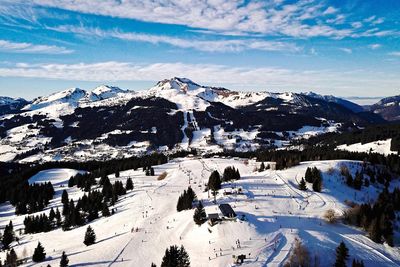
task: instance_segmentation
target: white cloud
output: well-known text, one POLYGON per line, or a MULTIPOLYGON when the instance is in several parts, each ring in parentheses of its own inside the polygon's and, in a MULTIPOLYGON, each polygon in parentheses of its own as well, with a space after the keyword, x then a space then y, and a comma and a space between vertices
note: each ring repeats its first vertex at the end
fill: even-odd
POLYGON ((52 44, 51 46, 47 45, 39 45, 30 43, 22 42, 13 42, 6 40, 1 40, 0 38, 0 51, 6 52, 19 53, 30 53, 51 54, 68 54, 73 52, 73 50, 66 49, 65 47, 53 46, 52 44))
POLYGON ((338 49, 348 54, 352 54, 353 50, 352 52, 352 49, 348 48, 340 48, 338 49))
POLYGON ((391 52, 388 54, 392 56, 396 56, 400 57, 400 51, 393 51, 395 52, 391 52))
POLYGON ((223 65, 205 64, 166 63, 138 64, 110 61, 110 62, 66 64, 33 64, 25 63, 0 67, 0 77, 25 77, 68 80, 105 82, 126 81, 155 81, 175 76, 186 77, 203 84, 219 85, 223 84, 238 88, 273 90, 308 91, 313 90, 328 93, 334 90, 336 94, 343 95, 349 92, 353 94, 366 90, 372 93, 379 88, 379 90, 393 90, 393 84, 399 84, 400 77, 389 73, 369 72, 364 70, 344 71, 320 70, 295 70, 269 67, 249 68, 236 68, 223 65))
POLYGON ((362 27, 364 25, 360 22, 354 22, 351 24, 353 28, 357 29, 362 27))
POLYGON ((368 46, 370 49, 374 50, 378 49, 383 45, 379 44, 372 44, 368 46))
POLYGON ((77 34, 94 37, 107 38, 115 38, 126 41, 145 42, 156 44, 162 43, 182 48, 190 48, 202 51, 215 52, 237 52, 245 50, 279 51, 289 51, 294 52, 299 51, 302 49, 293 43, 276 41, 267 41, 259 39, 236 39, 214 40, 208 40, 186 39, 161 35, 157 35, 129 32, 124 32, 117 30, 107 30, 107 31, 97 28, 89 28, 80 26, 62 25, 64 26, 50 27, 45 27, 48 29, 60 32, 77 34))
MULTIPOLYGON (((356 33, 354 28, 350 25, 337 27, 338 24, 344 24, 348 14, 340 13, 340 10, 332 6, 327 6, 324 2, 312 0, 300 0, 295 3, 288 3, 287 1, 267 0, 262 1, 256 0, 245 1, 241 0, 205 0, 201 1, 195 0, 154 0, 150 1, 136 0, 93 0, 89 1, 81 0, 16 0, 7 2, 34 6, 36 5, 57 8, 84 13, 140 20, 148 22, 183 25, 196 29, 200 29, 223 33, 241 34, 245 33, 271 35, 287 36, 304 38, 322 36, 332 38, 344 38, 356 33)), ((370 22, 380 23, 375 17, 370 20, 370 22)))

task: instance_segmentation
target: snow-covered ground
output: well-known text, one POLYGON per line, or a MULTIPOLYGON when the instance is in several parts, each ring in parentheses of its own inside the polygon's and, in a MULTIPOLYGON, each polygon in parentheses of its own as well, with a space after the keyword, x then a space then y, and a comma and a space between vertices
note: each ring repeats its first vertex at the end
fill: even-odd
POLYGON ((393 154, 397 154, 397 152, 395 151, 391 151, 391 139, 387 139, 385 140, 381 140, 363 144, 359 143, 352 144, 350 145, 346 145, 346 144, 338 146, 337 149, 341 150, 345 150, 353 152, 377 153, 385 155, 393 154))
MULTIPOLYGON (((97 235, 97 243, 87 248, 82 242, 87 225, 65 232, 60 229, 45 233, 20 236, 19 244, 12 243, 18 255, 22 255, 25 249, 26 255, 31 256, 38 240, 43 243, 47 253, 47 261, 40 265, 58 266, 62 251, 66 251, 72 266, 150 266, 152 261, 159 266, 166 248, 172 245, 184 245, 191 259, 191 266, 232 266, 232 256, 242 254, 249 256, 244 266, 280 266, 288 257, 295 238, 299 236, 313 256, 318 255, 320 266, 332 266, 335 256, 335 248, 342 239, 349 248, 351 256, 349 262, 355 257, 363 260, 366 266, 400 266, 400 254, 398 249, 375 243, 366 237, 364 232, 341 224, 330 225, 321 218, 326 210, 333 209, 340 214, 346 207, 343 200, 362 202, 375 198, 380 190, 372 186, 365 188, 360 192, 345 186, 339 174, 339 167, 345 163, 353 173, 362 166, 360 162, 336 161, 305 162, 298 166, 282 171, 269 170, 262 172, 255 172, 256 167, 261 163, 239 159, 217 158, 206 159, 194 158, 180 158, 159 166, 155 166, 156 176, 145 176, 142 170, 133 170, 123 171, 118 179, 125 182, 128 177, 132 177, 135 188, 120 199, 115 206, 117 212, 110 217, 98 219, 90 223, 97 235), (193 221, 194 210, 176 212, 177 197, 190 185, 205 206, 207 213, 218 213, 218 209, 204 188, 211 171, 216 170, 222 173, 226 166, 234 166, 239 169, 242 179, 231 184, 224 184, 217 197, 217 203, 230 203, 240 219, 244 214, 246 220, 225 221, 212 227, 206 223, 199 227, 193 221), (305 192, 297 189, 297 184, 309 166, 317 166, 323 173, 323 191, 319 194, 309 190, 305 192), (223 191, 231 191, 241 187, 243 194, 224 195, 223 191), (164 180, 157 180, 157 175, 165 171, 169 174, 164 180), (237 249, 236 242, 239 238, 241 247, 237 249), (131 232, 131 228, 139 228, 138 232, 131 232)), ((68 178, 77 171, 65 169, 53 169, 39 173, 29 181, 42 182, 49 180, 55 183, 56 192, 66 188, 74 200, 83 194, 78 188, 67 188, 68 178)), ((23 216, 15 217, 12 206, 4 204, 0 206, 0 228, 12 219, 17 231, 23 227, 23 216)), ((49 205, 61 207, 59 192, 49 205)), ((110 181, 116 181, 115 175, 110 175, 110 181)), ((29 261, 25 266, 33 266, 29 261)), ((0 256, 4 260, 4 252, 0 256)))

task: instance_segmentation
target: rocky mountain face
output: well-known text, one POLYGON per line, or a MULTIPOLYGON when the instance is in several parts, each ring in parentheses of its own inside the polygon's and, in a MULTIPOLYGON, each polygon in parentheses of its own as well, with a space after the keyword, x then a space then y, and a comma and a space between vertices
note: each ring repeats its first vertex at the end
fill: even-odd
POLYGON ((99 86, 89 93, 76 87, 44 97, 40 97, 27 104, 17 112, 0 117, 0 161, 19 160, 19 161, 82 160, 125 157, 155 151, 170 151, 194 149, 205 152, 215 152, 227 149, 241 151, 253 150, 265 147, 280 147, 289 145, 291 140, 310 137, 319 134, 363 126, 384 121, 379 115, 359 110, 356 104, 338 98, 309 94, 257 92, 238 92, 222 88, 203 86, 184 78, 173 78, 160 81, 153 87, 145 91, 133 92, 109 86, 99 86))

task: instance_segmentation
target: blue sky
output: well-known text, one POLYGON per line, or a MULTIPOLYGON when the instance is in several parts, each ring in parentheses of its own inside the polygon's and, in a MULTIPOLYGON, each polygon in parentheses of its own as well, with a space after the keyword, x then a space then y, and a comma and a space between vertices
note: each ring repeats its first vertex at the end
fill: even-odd
POLYGON ((310 91, 341 96, 386 96, 399 94, 400 82, 400 0, 377 1, 373 0, 348 1, 336 0, 263 0, 155 0, 151 1, 129 0, 1 0, 0 5, 0 95, 31 98, 71 87, 78 87, 89 90, 100 84, 116 85, 124 89, 142 90, 149 87, 159 80, 176 76, 189 78, 200 84, 222 86, 233 89, 249 90, 290 91, 299 92, 310 91))

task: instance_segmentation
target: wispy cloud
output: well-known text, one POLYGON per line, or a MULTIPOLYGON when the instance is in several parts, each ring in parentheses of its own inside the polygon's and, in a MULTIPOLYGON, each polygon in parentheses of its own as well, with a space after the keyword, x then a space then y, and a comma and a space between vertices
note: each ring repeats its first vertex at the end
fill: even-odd
MULTIPOLYGON (((200 29, 224 33, 246 33, 285 36, 304 38, 322 36, 331 38, 360 37, 364 31, 361 21, 349 20, 350 15, 342 12, 337 7, 327 6, 325 2, 312 0, 300 0, 295 3, 289 3, 285 1, 267 0, 263 1, 251 0, 247 1, 239 0, 195 1, 167 0, 142 1, 136 0, 80 1, 72 0, 14 0, 14 2, 26 5, 51 7, 84 13, 139 20, 149 22, 182 25, 195 29, 200 29)), ((363 20, 366 24, 373 25, 381 24, 385 19, 373 16, 363 20)))
POLYGON ((23 42, 13 42, 6 40, 0 40, 0 51, 6 52, 19 53, 29 53, 50 54, 68 54, 73 52, 73 50, 68 49, 64 47, 55 46, 53 45, 41 45, 23 42))
POLYGON ((340 48, 338 49, 348 54, 352 54, 353 50, 352 52, 352 49, 348 48, 340 48))
POLYGON ((393 56, 400 57, 400 51, 396 51, 388 53, 389 55, 393 56))
POLYGON ((237 52, 245 50, 279 51, 285 51, 294 52, 302 50, 295 44, 290 42, 272 41, 267 41, 260 39, 235 39, 213 40, 208 40, 186 39, 162 35, 147 34, 131 32, 123 32, 117 29, 111 30, 103 30, 99 28, 90 28, 81 26, 65 25, 54 27, 46 27, 46 29, 66 33, 72 33, 80 35, 103 38, 114 38, 127 41, 144 42, 155 44, 165 43, 166 44, 181 48, 192 48, 200 51, 217 52, 237 52))
POLYGON ((205 84, 230 84, 238 88, 256 88, 268 90, 289 90, 293 91, 316 90, 327 93, 333 89, 338 95, 345 94, 350 91, 354 94, 358 90, 362 91, 367 90, 372 94, 377 94, 376 89, 390 88, 395 84, 399 84, 400 78, 396 75, 376 72, 370 73, 364 70, 344 71, 322 70, 295 70, 283 68, 265 67, 254 68, 232 67, 223 65, 207 64, 162 63, 148 64, 136 64, 125 62, 108 61, 110 62, 66 64, 36 64, 22 63, 0 67, 0 77, 21 77, 44 78, 83 81, 109 82, 120 81, 154 81, 176 76, 186 77, 205 84))
POLYGON ((383 46, 380 44, 372 44, 368 46, 370 49, 375 50, 380 48, 383 46))

